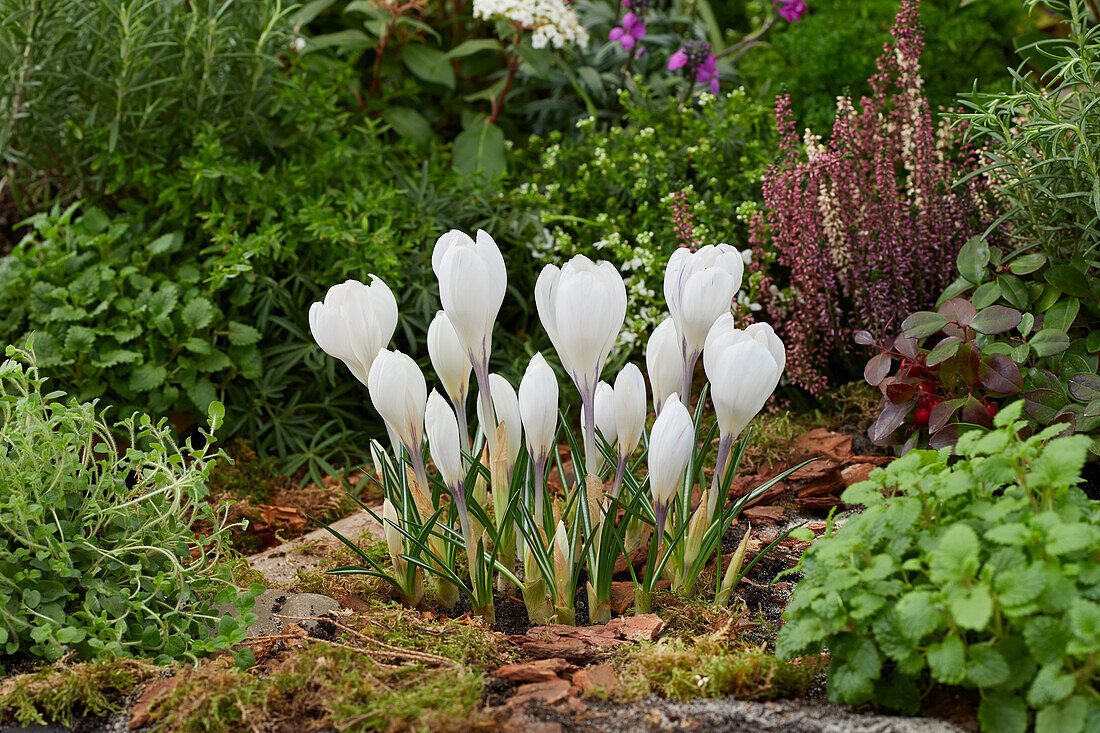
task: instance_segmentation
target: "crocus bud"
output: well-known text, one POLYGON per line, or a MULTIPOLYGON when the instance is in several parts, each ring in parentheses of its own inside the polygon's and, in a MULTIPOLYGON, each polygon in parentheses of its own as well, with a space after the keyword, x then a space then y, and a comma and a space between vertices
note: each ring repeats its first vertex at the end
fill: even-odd
POLYGON ((389 554, 396 565, 404 551, 402 535, 398 528, 400 524, 400 518, 393 504, 386 498, 383 504, 383 515, 384 532, 389 554))
POLYGON ((633 364, 627 364, 616 377, 614 388, 614 409, 617 437, 617 451, 619 459, 623 460, 632 454, 638 445, 645 425, 646 409, 646 394, 645 381, 638 367, 633 364))
POLYGON ((518 393, 518 402, 523 428, 525 432, 529 452, 534 463, 544 463, 552 450, 557 426, 558 408, 558 386, 555 373, 540 353, 536 353, 532 358, 521 381, 518 393))
POLYGON ((425 427, 428 439, 430 454, 448 489, 457 498, 464 481, 463 468, 460 445, 459 430, 455 414, 447 402, 434 388, 428 397, 425 414, 425 427))
POLYGON ((670 396, 654 423, 649 443, 648 463, 650 487, 658 521, 657 532, 659 537, 663 529, 664 521, 670 501, 680 488, 683 474, 691 458, 695 440, 693 423, 685 405, 670 396))
POLYGON ((560 269, 554 265, 546 265, 536 282, 535 297, 539 317, 553 344, 563 365, 584 397, 593 395, 601 372, 623 324, 626 310, 626 289, 617 268, 608 262, 594 263, 583 255, 576 255, 560 269))
POLYGON ((645 355, 647 370, 653 395, 654 407, 658 415, 670 395, 678 391, 682 385, 684 366, 682 354, 673 319, 670 317, 663 320, 653 331, 647 343, 645 355))
POLYGON ((782 342, 769 325, 763 323, 753 324, 742 331, 735 328, 732 315, 719 319, 709 333, 704 351, 704 368, 711 383, 711 394, 719 424, 720 432, 723 437, 735 438, 761 409, 776 387, 785 365, 785 350, 782 342))
POLYGON ((440 309, 429 326, 427 336, 427 346, 431 363, 447 395, 454 405, 464 405, 468 393, 471 369, 471 363, 459 338, 445 312, 440 309))
POLYGON ((717 318, 730 310, 732 299, 740 287, 743 275, 744 263, 738 250, 729 244, 706 245, 693 253, 688 248, 678 248, 670 258, 665 274, 664 291, 667 304, 686 355, 697 354, 702 350, 707 333, 717 318))
POLYGON ((420 369, 412 358, 400 352, 381 349, 376 357, 369 373, 368 386, 370 397, 375 408, 393 431, 411 456, 419 456, 422 447, 424 418, 427 395, 426 382, 420 369))
POLYGON ((398 313, 396 300, 387 285, 374 275, 369 275, 372 283, 368 286, 356 280, 348 280, 329 289, 323 302, 314 302, 309 309, 309 322, 312 336, 326 353, 343 361, 356 378, 365 385, 376 354, 389 343, 396 327, 398 313))
POLYGON ((507 275, 504 260, 493 238, 482 230, 477 231, 476 240, 458 230, 452 230, 437 239, 432 258, 432 267, 439 281, 440 296, 444 310, 470 362, 475 365, 487 365, 492 345, 492 330, 506 291, 507 275))
POLYGON ((489 376, 489 382, 493 408, 495 412, 495 419, 485 413, 483 400, 478 401, 478 418, 483 431, 487 433, 491 430, 495 433, 497 424, 504 423, 507 443, 507 465, 509 474, 516 463, 522 440, 522 422, 517 394, 509 382, 502 376, 494 373, 489 376))

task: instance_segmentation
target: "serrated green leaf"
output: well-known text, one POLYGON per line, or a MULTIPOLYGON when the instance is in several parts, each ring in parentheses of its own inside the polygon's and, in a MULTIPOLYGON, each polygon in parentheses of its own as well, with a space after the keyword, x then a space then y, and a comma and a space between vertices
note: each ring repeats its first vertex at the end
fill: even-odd
POLYGON ((960 628, 976 630, 983 630, 989 622, 993 609, 993 600, 989 588, 982 583, 969 588, 954 584, 945 590, 949 609, 956 623, 960 628))
POLYGON ((1062 659, 1066 645, 1070 638, 1070 631, 1060 619, 1049 616, 1036 616, 1027 620, 1024 627, 1024 639, 1032 656, 1042 665, 1049 665, 1062 659))
POLYGON ((1010 667, 1001 654, 991 647, 979 644, 973 644, 967 650, 968 658, 966 675, 969 682, 978 687, 994 687, 1002 684, 1009 679, 1010 667))
POLYGON ((1047 706, 1037 711, 1035 723, 1035 733, 1082 733, 1085 729, 1086 716, 1088 711, 1088 699, 1081 695, 1076 695, 1060 704, 1047 706))
POLYGON ((992 733, 1025 733, 1028 726, 1028 714, 1027 707, 1023 699, 1013 694, 1001 691, 992 691, 984 694, 978 709, 978 718, 983 730, 992 733))
POLYGON ((261 337, 259 330, 251 326, 234 321, 230 321, 228 325, 228 333, 229 342, 235 346, 245 346, 253 344, 259 341, 261 337))
POLYGON ((957 523, 948 529, 940 538, 935 551, 931 556, 929 564, 930 568, 929 576, 934 582, 941 583, 953 580, 960 580, 973 576, 978 567, 980 545, 979 540, 974 530, 964 523, 957 523))
POLYGON ((1027 701, 1029 705, 1037 708, 1062 701, 1072 694, 1076 685, 1076 681, 1072 674, 1065 671, 1059 661, 1044 666, 1040 668, 1027 692, 1027 701))
POLYGON ((903 595, 899 600, 895 608, 902 633, 913 640, 918 640, 930 633, 937 628, 942 617, 942 612, 934 605, 932 593, 922 591, 915 591, 903 595))
POLYGON ((160 365, 142 364, 135 368, 131 375, 128 383, 129 389, 136 391, 148 391, 156 388, 163 384, 167 375, 167 371, 165 367, 160 365))
POLYGON ((936 681, 947 684, 960 684, 966 677, 966 647, 961 638, 956 635, 951 635, 942 641, 929 646, 927 653, 928 664, 932 676, 936 681))
POLYGON ((985 540, 1005 545, 1018 545, 1027 542, 1031 536, 1031 531, 1026 525, 1019 523, 1011 523, 993 527, 985 533, 985 540))
POLYGON ((207 327, 213 319, 214 313, 214 307, 212 303, 204 297, 196 297, 188 301, 181 314, 182 321, 188 328, 195 329, 202 329, 207 327))
POLYGON ((1061 555, 1079 551, 1092 546, 1096 543, 1097 530, 1091 526, 1083 523, 1066 523, 1059 525, 1053 529, 1047 539, 1046 546, 1047 552, 1053 555, 1061 555))

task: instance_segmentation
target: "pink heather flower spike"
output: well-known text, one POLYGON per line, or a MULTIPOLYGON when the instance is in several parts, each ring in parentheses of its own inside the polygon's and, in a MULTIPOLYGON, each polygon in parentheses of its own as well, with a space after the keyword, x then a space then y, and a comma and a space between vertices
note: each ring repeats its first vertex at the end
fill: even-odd
POLYGON ((613 28, 609 34, 609 40, 613 42, 618 42, 624 51, 630 52, 639 40, 645 36, 647 30, 644 22, 632 12, 627 12, 622 19, 622 26, 613 28))
POLYGON ((801 18, 808 10, 805 0, 772 0, 777 6, 777 12, 786 20, 792 23, 799 22, 801 18))

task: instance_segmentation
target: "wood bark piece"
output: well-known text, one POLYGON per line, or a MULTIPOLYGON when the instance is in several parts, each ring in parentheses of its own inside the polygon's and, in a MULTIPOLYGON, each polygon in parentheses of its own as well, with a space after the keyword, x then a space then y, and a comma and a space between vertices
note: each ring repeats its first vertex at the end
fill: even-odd
POLYGON ((587 694, 597 690, 607 693, 615 691, 621 685, 614 671, 609 665, 601 663, 589 666, 574 673, 572 677, 572 682, 574 686, 580 689, 582 693, 587 694))
POLYGON ((494 675, 515 682, 523 683, 546 682, 561 678, 571 678, 578 669, 577 666, 560 657, 542 659, 527 663, 514 663, 505 665, 493 672, 494 675))

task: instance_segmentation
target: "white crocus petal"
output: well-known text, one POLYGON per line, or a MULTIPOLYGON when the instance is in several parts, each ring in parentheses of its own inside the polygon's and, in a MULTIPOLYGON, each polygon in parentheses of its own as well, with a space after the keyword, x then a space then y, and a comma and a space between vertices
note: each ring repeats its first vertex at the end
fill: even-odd
POLYGON ((689 413, 680 400, 669 397, 654 423, 649 443, 648 463, 650 487, 655 505, 667 505, 680 487, 683 474, 691 457, 694 444, 694 427, 689 413))
POLYGON ((458 425, 455 413, 447 402, 434 388, 428 397, 425 414, 425 425, 431 457, 443 478, 448 489, 454 490, 461 485, 464 478, 458 425))
POLYGON ((536 304, 540 318, 565 368, 582 394, 592 394, 603 366, 617 338, 625 318, 626 302, 625 286, 616 267, 606 262, 594 263, 584 255, 576 255, 560 269, 550 264, 541 273, 536 285, 536 304))
POLYGON ((376 356, 368 377, 368 387, 371 400, 377 411, 393 430, 409 453, 419 453, 423 438, 424 415, 427 397, 426 383, 420 369, 412 358, 400 352, 383 349, 376 356))
POLYGON ((398 528, 400 525, 400 518, 393 504, 386 498, 383 504, 383 515, 384 533, 389 553, 394 558, 399 558, 404 551, 403 542, 403 537, 398 528))
POLYGON ((433 268, 439 280, 440 296, 444 309, 469 359, 475 363, 487 363, 492 343, 492 330, 507 288, 507 275, 503 258, 494 240, 486 233, 479 230, 476 240, 455 229, 438 238, 433 254, 433 268))
POLYGON ((781 371, 772 353, 763 345, 750 337, 719 351, 712 374, 708 373, 711 383, 711 394, 721 433, 724 436, 737 437, 760 410, 771 395, 779 379, 781 371))
POLYGON ((519 409, 529 451, 533 460, 545 459, 551 453, 557 426, 559 391, 555 373, 540 353, 536 353, 532 358, 520 383, 518 394, 519 409))
POLYGON ((706 338, 703 355, 704 369, 711 382, 729 376, 718 364, 721 354, 730 346, 748 340, 753 340, 765 347, 771 355, 776 365, 775 383, 767 390, 769 394, 773 392, 785 367, 785 348, 782 341, 768 323, 755 323, 743 330, 737 329, 732 313, 719 318, 711 329, 706 338))
POLYGON ((565 526, 563 522, 559 520, 556 527, 554 539, 555 557, 556 572, 559 574, 568 574, 571 570, 572 564, 572 545, 569 541, 565 526))
POLYGON ((640 370, 633 364, 627 364, 616 377, 614 388, 614 407, 619 457, 625 457, 631 455, 638 445, 644 428, 646 413, 646 393, 645 382, 640 370))
POLYGON ((327 291, 324 301, 312 303, 309 313, 309 322, 312 335, 326 353, 343 361, 357 378, 365 385, 375 356, 390 340, 397 325, 397 303, 388 286, 374 275, 370 275, 371 282, 369 286, 355 280, 349 280, 332 287, 327 291))
POLYGON ((655 409, 659 411, 670 395, 681 388, 683 376, 683 360, 674 323, 671 317, 662 321, 654 330, 647 343, 645 354, 647 370, 653 395, 655 409))
MULTIPOLYGON (((708 313, 714 312, 714 304, 724 298, 728 291, 730 301, 740 287, 743 278, 744 262, 737 249, 727 244, 705 246, 694 252, 682 247, 671 256, 666 269, 664 284, 664 292, 667 304, 680 338, 684 340, 689 354, 702 348, 706 333, 713 322, 700 325, 708 313), (729 280, 720 276, 698 277, 710 270, 720 270, 730 275, 729 280)), ((728 300, 724 305, 727 310, 730 304, 728 300)), ((714 314, 714 318, 719 317, 720 311, 714 314)))
POLYGON ((494 373, 489 376, 490 392, 496 420, 484 414, 483 401, 479 400, 477 405, 479 422, 483 431, 495 430, 497 424, 504 424, 507 443, 507 463, 509 470, 515 465, 522 442, 522 422, 517 394, 512 386, 503 376, 494 373))
POLYGON ((463 346, 445 312, 440 309, 429 326, 427 337, 428 350, 431 363, 447 395, 454 404, 463 405, 468 391, 472 366, 463 346))
POLYGON ((760 322, 749 325, 745 330, 746 334, 766 347, 772 355, 781 373, 785 367, 785 346, 770 324, 760 322))

